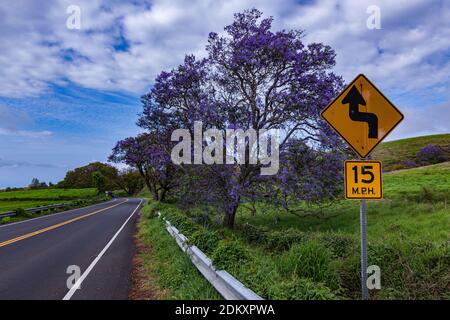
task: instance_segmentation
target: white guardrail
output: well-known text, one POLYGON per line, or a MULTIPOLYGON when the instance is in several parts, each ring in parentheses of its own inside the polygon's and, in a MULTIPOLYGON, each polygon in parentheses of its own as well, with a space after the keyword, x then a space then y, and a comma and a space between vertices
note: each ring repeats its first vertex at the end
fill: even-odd
MULTIPOLYGON (((76 203, 69 203, 64 203, 51 205, 41 206, 40 207, 24 209, 23 211, 26 213, 35 213, 48 210, 52 210, 54 209, 74 206, 77 204, 76 203)), ((10 211, 6 212, 0 213, 0 218, 7 217, 12 217, 18 215, 17 211, 10 211)))
MULTIPOLYGON (((227 300, 265 300, 249 289, 227 272, 223 270, 216 270, 212 263, 211 259, 206 256, 198 247, 187 245, 188 239, 175 227, 168 221, 163 218, 165 222, 167 231, 176 241, 184 253, 187 253, 193 263, 200 272, 223 297, 227 300)), ((157 216, 161 217, 161 213, 159 211, 157 216)))

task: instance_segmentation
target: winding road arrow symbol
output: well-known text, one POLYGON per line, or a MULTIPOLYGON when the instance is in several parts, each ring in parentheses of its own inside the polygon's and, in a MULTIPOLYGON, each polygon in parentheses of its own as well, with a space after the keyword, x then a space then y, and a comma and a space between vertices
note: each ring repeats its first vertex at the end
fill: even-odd
POLYGON ((366 102, 363 97, 358 90, 354 84, 348 93, 342 101, 342 104, 349 104, 349 115, 351 120, 361 122, 366 122, 369 127, 368 137, 376 139, 378 138, 378 119, 376 115, 372 113, 360 112, 359 109, 359 105, 363 105, 366 106, 366 102))

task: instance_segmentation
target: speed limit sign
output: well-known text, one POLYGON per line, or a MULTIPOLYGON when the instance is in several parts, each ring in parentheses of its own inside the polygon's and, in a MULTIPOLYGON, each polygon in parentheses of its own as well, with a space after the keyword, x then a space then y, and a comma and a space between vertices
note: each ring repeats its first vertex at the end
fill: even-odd
POLYGON ((344 170, 345 176, 345 195, 347 199, 381 199, 382 197, 381 161, 360 160, 349 160, 345 162, 344 170))
POLYGON ((366 200, 375 199, 382 199, 381 161, 365 160, 374 149, 404 118, 402 114, 365 75, 359 74, 321 113, 322 118, 352 147, 362 160, 350 160, 345 162, 344 169, 345 177, 344 181, 345 195, 346 199, 360 199, 360 205, 361 264, 361 279, 362 299, 368 299, 367 276, 367 237, 366 200))

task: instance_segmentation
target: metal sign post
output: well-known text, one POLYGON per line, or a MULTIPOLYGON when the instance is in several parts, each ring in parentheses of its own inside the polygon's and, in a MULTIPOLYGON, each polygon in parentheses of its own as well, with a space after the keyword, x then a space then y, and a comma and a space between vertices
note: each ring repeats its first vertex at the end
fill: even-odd
POLYGON ((366 199, 382 199, 382 170, 380 161, 360 159, 362 160, 346 160, 344 163, 344 181, 345 195, 347 199, 360 199, 360 228, 361 250, 361 283, 362 299, 365 300, 369 299, 367 284, 367 271, 368 265, 367 242, 367 231, 366 199))
POLYGON ((367 275, 368 260, 367 255, 367 239, 366 228, 367 224, 366 217, 366 200, 360 200, 360 227, 361 249, 361 280, 362 300, 368 300, 367 275))
POLYGON ((366 210, 366 199, 382 199, 381 161, 364 160, 378 144, 403 120, 404 115, 361 73, 320 113, 322 117, 354 150, 359 155, 360 160, 349 160, 344 162, 344 181, 345 195, 347 199, 360 199, 360 226, 361 248, 361 288, 363 301, 368 299, 367 275, 368 261, 367 255, 366 210))

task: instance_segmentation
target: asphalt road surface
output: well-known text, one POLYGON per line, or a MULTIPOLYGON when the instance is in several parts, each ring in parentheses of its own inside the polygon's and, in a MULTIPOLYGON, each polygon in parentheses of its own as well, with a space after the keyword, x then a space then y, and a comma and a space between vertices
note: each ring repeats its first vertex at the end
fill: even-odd
POLYGON ((76 209, 8 225, 0 226, 0 299, 127 299, 128 295, 134 250, 133 235, 141 199, 116 199, 111 201, 87 207, 76 209))

